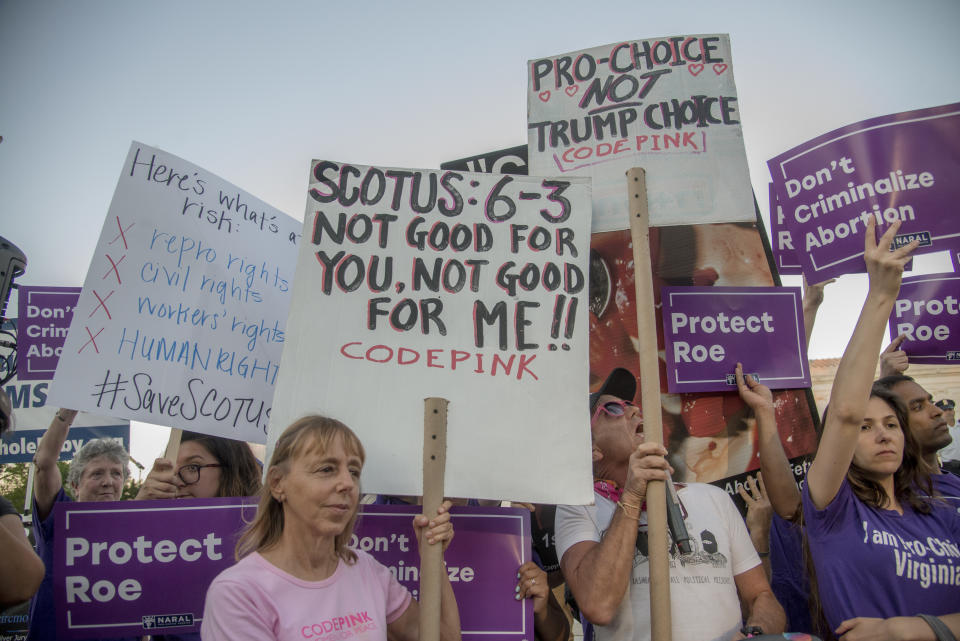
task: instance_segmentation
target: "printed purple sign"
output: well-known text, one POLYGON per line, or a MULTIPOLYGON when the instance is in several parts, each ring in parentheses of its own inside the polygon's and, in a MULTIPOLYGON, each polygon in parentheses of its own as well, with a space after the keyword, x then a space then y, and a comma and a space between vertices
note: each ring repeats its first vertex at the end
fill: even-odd
POLYGON ((784 209, 786 226, 790 229, 796 245, 797 254, 808 282, 815 283, 844 274, 864 272, 863 250, 866 225, 872 218, 882 232, 896 220, 903 221, 895 245, 905 245, 915 238, 921 242, 916 254, 937 252, 960 247, 960 219, 953 213, 960 196, 960 182, 955 179, 960 171, 960 102, 948 105, 878 117, 853 124, 808 141, 768 161, 776 195, 784 209))
POLYGON ((734 375, 737 362, 742 362, 746 374, 756 375, 762 383, 773 389, 791 389, 811 386, 807 361, 800 292, 798 288, 758 287, 663 287, 662 292, 662 312, 667 370, 668 388, 670 393, 725 391, 736 389, 734 375))
POLYGON ((52 380, 81 290, 79 287, 40 287, 24 286, 19 288, 18 313, 17 354, 18 359, 17 376, 19 380, 52 380))
MULTIPOLYGON (((533 610, 530 600, 516 601, 515 592, 518 567, 531 559, 530 514, 526 509, 511 508, 455 507, 452 513, 456 535, 445 555, 447 570, 459 605, 462 635, 465 640, 498 639, 520 641, 533 638, 533 610)), ((418 593, 419 557, 415 542, 408 538, 408 545, 399 545, 399 539, 412 536, 412 516, 420 512, 417 506, 387 506, 365 505, 357 529, 358 539, 353 545, 372 554, 382 563, 395 572, 398 579, 416 597, 418 593)))
MULTIPOLYGON (((256 512, 255 498, 167 501, 133 501, 118 503, 61 503, 56 506, 54 577, 58 639, 83 639, 109 631, 111 636, 199 633, 206 591, 215 576, 234 563, 234 549, 239 530, 256 512)), ((522 509, 459 507, 452 510, 456 536, 445 554, 446 567, 459 604, 464 639, 520 640, 533 638, 533 612, 530 602, 514 600, 517 568, 531 557, 529 512, 522 509)), ((416 506, 364 506, 351 545, 368 552, 389 568, 416 597, 420 562, 411 522, 416 506)))
POLYGON ((796 254, 796 246, 790 231, 785 225, 783 208, 778 201, 772 182, 769 189, 770 235, 771 246, 777 270, 780 275, 802 275, 801 265, 796 254))
POLYGON ((908 354, 910 363, 935 364, 960 364, 960 274, 934 274, 903 279, 899 294, 889 320, 889 328, 893 338, 903 333, 907 337, 900 347, 908 354))

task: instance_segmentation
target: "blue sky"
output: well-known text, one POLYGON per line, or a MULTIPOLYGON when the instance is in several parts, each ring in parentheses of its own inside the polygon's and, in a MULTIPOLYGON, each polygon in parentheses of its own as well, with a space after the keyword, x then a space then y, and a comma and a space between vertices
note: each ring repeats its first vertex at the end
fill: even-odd
MULTIPOLYGON (((526 60, 625 40, 694 33, 729 33, 752 184, 766 214, 767 159, 816 135, 867 117, 960 101, 960 67, 956 63, 960 4, 956 0, 903 2, 876 1, 746 2, 536 2, 202 2, 38 1, 0 0, 0 234, 26 251, 29 263, 22 285, 80 285, 131 139, 157 146, 207 168, 298 219, 302 219, 309 159, 321 157, 363 164, 435 168, 442 161, 526 142, 526 60)), ((848 276, 830 288, 812 344, 811 357, 840 356, 866 285, 862 277, 848 276)))

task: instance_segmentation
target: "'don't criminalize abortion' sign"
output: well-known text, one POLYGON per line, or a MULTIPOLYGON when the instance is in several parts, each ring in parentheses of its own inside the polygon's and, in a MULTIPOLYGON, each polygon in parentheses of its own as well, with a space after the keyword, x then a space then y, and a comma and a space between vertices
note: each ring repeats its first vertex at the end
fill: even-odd
POLYGON ((284 337, 300 223, 203 168, 161 150, 134 142, 129 150, 93 256, 50 390, 52 404, 254 442, 264 442, 284 337))
POLYGON ((947 105, 877 117, 844 127, 810 140, 768 161, 776 196, 785 213, 784 222, 794 242, 796 253, 808 282, 816 283, 845 274, 865 272, 863 235, 870 220, 876 222, 879 234, 895 221, 902 222, 893 246, 897 247, 919 240, 915 255, 960 248, 960 219, 955 210, 960 197, 960 154, 960 102, 947 105))
POLYGON ((421 471, 424 397, 449 399, 446 495, 569 503, 590 501, 589 431, 584 428, 587 392, 587 313, 590 201, 588 180, 372 167, 315 159, 311 168, 303 233, 284 352, 274 400, 268 448, 288 424, 305 413, 318 412, 343 420, 359 434, 367 450, 365 492, 422 495, 421 471), (541 443, 545 429, 558 449, 552 461, 530 459, 529 453, 541 443))

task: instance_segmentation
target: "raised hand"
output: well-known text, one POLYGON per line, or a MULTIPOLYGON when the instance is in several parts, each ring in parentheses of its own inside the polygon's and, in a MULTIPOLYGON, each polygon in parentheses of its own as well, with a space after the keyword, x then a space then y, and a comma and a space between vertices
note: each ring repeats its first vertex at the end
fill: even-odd
POLYGON ((891 375, 901 374, 906 371, 909 366, 907 354, 900 347, 906 338, 906 334, 900 334, 880 353, 880 376, 883 377, 891 375))
POLYGON ((898 293, 904 268, 909 261, 912 253, 919 246, 919 241, 915 240, 898 249, 891 251, 893 241, 901 225, 900 221, 893 222, 879 240, 875 240, 875 221, 871 218, 867 226, 865 237, 864 257, 870 282, 870 293, 895 298, 898 293))

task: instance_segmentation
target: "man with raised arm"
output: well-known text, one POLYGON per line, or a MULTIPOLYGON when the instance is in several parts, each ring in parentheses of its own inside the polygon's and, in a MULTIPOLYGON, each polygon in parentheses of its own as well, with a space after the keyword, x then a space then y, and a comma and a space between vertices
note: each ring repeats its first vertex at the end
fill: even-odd
MULTIPOLYGON (((629 371, 619 368, 612 371, 598 392, 590 395, 592 449, 595 484, 595 506, 557 506, 556 541, 561 569, 584 617, 595 626, 597 641, 649 640, 650 636, 648 551, 645 500, 647 481, 667 479, 669 468, 662 445, 644 442, 641 411, 632 403, 636 392, 636 379, 629 371)), ((681 555, 673 544, 670 563, 673 641, 728 640, 742 638, 741 605, 748 614, 747 625, 767 633, 783 632, 785 621, 784 612, 774 597, 742 519, 727 494, 719 488, 701 483, 677 487, 685 524, 693 540, 693 552, 681 555)))
MULTIPOLYGON (((38 551, 46 566, 46 574, 31 607, 28 641, 46 641, 56 639, 56 623, 53 592, 54 526, 53 508, 56 503, 73 500, 65 493, 57 462, 70 426, 77 415, 77 410, 60 409, 56 414, 50 426, 39 442, 34 459, 36 469, 33 498, 33 531, 38 551)), ((97 439, 89 442, 78 451, 70 465, 68 483, 77 501, 120 501, 124 481, 128 473, 127 464, 129 456, 121 445, 110 439, 97 439)))

